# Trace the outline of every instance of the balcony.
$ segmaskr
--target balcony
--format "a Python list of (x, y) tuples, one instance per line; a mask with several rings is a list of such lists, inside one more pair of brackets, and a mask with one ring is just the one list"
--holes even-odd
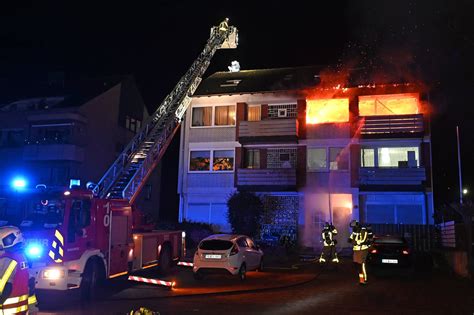
[(411, 114), (409, 115), (401, 115), (379, 116), (360, 116), (360, 126), (361, 124), (360, 135), (368, 137), (374, 136), (403, 135), (418, 135), (424, 132), (423, 114)]
[(294, 190), (296, 187), (296, 169), (292, 168), (278, 169), (237, 169), (237, 187), (241, 190), (248, 190), (265, 191), (269, 190), (276, 191)]
[(298, 121), (294, 118), (289, 119), (272, 119), (257, 121), (242, 121), (239, 123), (238, 136), (240, 142), (265, 142), (270, 141), (274, 142), (283, 141), (296, 141), (298, 136)]
[(71, 161), (82, 162), (84, 159), (84, 149), (76, 145), (68, 144), (44, 144), (40, 145), (28, 145), (24, 146), (23, 153), (23, 159), (30, 161), (47, 161), (56, 160)]
[(409, 168), (359, 168), (359, 182), (361, 186), (368, 185), (421, 185), (426, 179), (426, 173), (424, 167)]

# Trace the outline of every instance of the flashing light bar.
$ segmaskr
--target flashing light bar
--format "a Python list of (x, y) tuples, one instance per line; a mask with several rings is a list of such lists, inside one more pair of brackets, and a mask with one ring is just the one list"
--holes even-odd
[(27, 182), (25, 178), (21, 177), (17, 177), (15, 178), (14, 178), (11, 184), (12, 187), (16, 189), (22, 189), (26, 188), (27, 184)]

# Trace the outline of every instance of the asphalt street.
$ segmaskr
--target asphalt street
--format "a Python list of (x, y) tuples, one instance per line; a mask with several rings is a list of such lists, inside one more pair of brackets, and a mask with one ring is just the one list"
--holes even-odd
[(164, 314), (312, 314), (474, 314), (474, 287), (471, 282), (435, 270), (429, 274), (414, 274), (403, 272), (385, 272), (377, 274), (369, 274), (369, 284), (364, 286), (357, 285), (357, 275), (349, 259), (345, 259), (337, 269), (328, 267), (324, 268), (314, 263), (302, 265), (297, 268), (279, 269), (271, 269), (263, 273), (249, 273), (247, 281), (243, 284), (237, 279), (229, 277), (213, 276), (199, 282), (192, 279), (190, 270), (183, 269), (171, 276), (177, 279), (178, 285), (176, 289), (171, 291), (153, 286), (122, 281), (113, 282), (104, 289), (103, 296), (97, 301), (82, 304), (77, 297), (70, 295), (66, 298), (54, 299), (55, 303), (42, 308), (40, 314), (124, 314), (132, 309), (144, 306)]

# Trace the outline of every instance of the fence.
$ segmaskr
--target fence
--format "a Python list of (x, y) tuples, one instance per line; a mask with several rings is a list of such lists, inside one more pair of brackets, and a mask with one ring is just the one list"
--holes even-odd
[(439, 243), (437, 230), (434, 225), (426, 225), (404, 224), (371, 224), (373, 232), (376, 236), (387, 235), (396, 235), (405, 237), (415, 251), (429, 251), (432, 249), (437, 248)]

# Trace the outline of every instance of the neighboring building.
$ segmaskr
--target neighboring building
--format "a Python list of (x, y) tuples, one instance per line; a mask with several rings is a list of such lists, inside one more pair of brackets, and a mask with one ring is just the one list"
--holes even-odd
[(180, 219), (217, 224), (220, 230), (227, 232), (230, 228), (226, 218), (226, 202), (230, 194), (238, 190), (254, 191), (263, 197), (266, 212), (262, 234), (293, 233), (297, 231), (300, 244), (310, 247), (320, 247), (320, 231), (325, 221), (333, 221), (340, 232), (340, 245), (344, 245), (349, 233), (348, 223), (353, 219), (374, 224), (384, 223), (433, 224), (433, 211), (431, 173), (431, 144), (428, 113), (425, 109), (420, 88), (410, 83), (396, 84), (372, 84), (354, 79), (327, 85), (320, 77), (321, 67), (303, 67), (215, 73), (201, 83), (186, 114), (181, 130), (180, 168), (178, 191), (180, 195)]
[[(15, 176), (22, 176), (28, 179), (29, 185), (33, 187), (37, 184), (45, 184), (49, 186), (68, 186), (71, 179), (79, 179), (84, 186), (87, 181), (97, 182), (140, 128), (143, 121), (148, 117), (148, 113), (134, 81), (131, 77), (122, 76), (95, 80), (86, 80), (72, 83), (65, 87), (56, 95), (48, 97), (30, 97), (8, 102), (0, 106), (0, 186), (7, 186)], [(137, 204), (151, 212), (159, 204), (159, 172), (155, 171), (138, 200)]]

